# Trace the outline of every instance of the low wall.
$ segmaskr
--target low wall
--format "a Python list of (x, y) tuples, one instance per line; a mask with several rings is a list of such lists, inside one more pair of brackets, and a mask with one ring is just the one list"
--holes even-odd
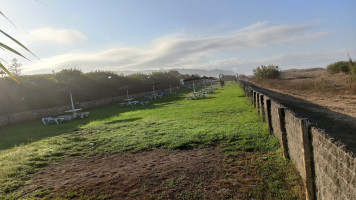
[(311, 129), (313, 145), (314, 168), (315, 170), (315, 183), (318, 189), (316, 195), (320, 199), (356, 199), (356, 161), (354, 157), (343, 149), (343, 144), (335, 142), (330, 138), (325, 135), (324, 131), (313, 126)]
[[(17, 113), (9, 114), (0, 116), (0, 127), (12, 124), (39, 119), (44, 117), (53, 116), (51, 117), (56, 116), (64, 114), (64, 111), (71, 109), (71, 105), (69, 104), (67, 105), (42, 109), (32, 111)], [(90, 101), (80, 103), (75, 105), (77, 107), (85, 109), (100, 106), (106, 105), (122, 101), (122, 100), (127, 98), (126, 94), (125, 96), (119, 96), (111, 98), (108, 98)], [(130, 95), (130, 97), (134, 97), (137, 98), (142, 97), (148, 94), (148, 92), (144, 92), (142, 93), (138, 93)]]
[(278, 138), (282, 147), (284, 155), (287, 159), (291, 159), (294, 163), (304, 182), (306, 193), (306, 199), (337, 199), (356, 200), (356, 158), (354, 154), (346, 151), (343, 144), (326, 135), (324, 131), (313, 125), (309, 124), (308, 119), (299, 118), (290, 110), (282, 106), (279, 102), (272, 99), (266, 94), (260, 93), (242, 82), (240, 82), (241, 87), (244, 89), (246, 96), (250, 98), (251, 102), (268, 124), (270, 132)]

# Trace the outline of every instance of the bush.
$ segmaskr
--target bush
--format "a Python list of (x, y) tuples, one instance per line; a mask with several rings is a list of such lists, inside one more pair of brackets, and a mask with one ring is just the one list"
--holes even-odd
[(356, 62), (351, 60), (351, 59), (350, 57), (349, 63), (350, 77), (351, 81), (356, 81)]
[(261, 65), (261, 66), (254, 69), (253, 72), (255, 78), (259, 80), (266, 79), (278, 79), (280, 76), (280, 71), (279, 66), (272, 65), (264, 66), (266, 65)]
[(355, 94), (356, 94), (356, 62), (354, 61), (349, 57), (349, 61), (350, 75), (350, 91)]
[(238, 77), (239, 80), (242, 80), (247, 79), (247, 76), (243, 74), (239, 74)]
[(327, 69), (327, 72), (331, 74), (335, 74), (341, 72), (349, 73), (348, 72), (350, 71), (350, 62), (344, 61), (339, 61), (328, 65), (326, 71)]
[(64, 70), (51, 74), (31, 75), (21, 76), (17, 77), (21, 84), (17, 84), (7, 77), (0, 79), (0, 115), (6, 114), (46, 108), (69, 104), (69, 91), (60, 91), (65, 88), (73, 88), (74, 101), (80, 102), (112, 97), (126, 95), (126, 88), (129, 88), (129, 94), (151, 91), (153, 89), (150, 83), (155, 82), (160, 83), (154, 88), (157, 90), (165, 89), (171, 87), (179, 86), (179, 79), (189, 77), (189, 75), (183, 75), (178, 72), (173, 70), (168, 72), (154, 72), (148, 75), (139, 73), (126, 76), (118, 75), (113, 72), (107, 71), (97, 71), (86, 73), (76, 69), (62, 69)]

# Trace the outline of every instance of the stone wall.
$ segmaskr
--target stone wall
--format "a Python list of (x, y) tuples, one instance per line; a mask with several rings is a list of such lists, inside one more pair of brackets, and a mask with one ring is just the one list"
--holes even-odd
[(308, 119), (303, 119), (299, 118), (290, 110), (282, 106), (276, 101), (272, 99), (266, 94), (260, 93), (254, 90), (250, 87), (240, 82), (241, 87), (243, 88), (247, 97), (249, 97), (251, 102), (268, 124), (270, 132), (276, 136), (279, 140), (285, 157), (292, 160), (303, 179), (306, 191), (306, 199), (337, 199), (356, 200), (356, 158), (354, 154), (346, 151), (342, 143), (334, 140), (329, 136), (324, 133), (324, 131), (313, 125), (309, 124)]
[(283, 106), (280, 105), (276, 102), (275, 101), (271, 101), (271, 121), (272, 131), (275, 136), (282, 142), (282, 131), (280, 127), (281, 127), (281, 122), (279, 116), (279, 108)]
[(356, 162), (355, 157), (351, 154), (345, 151), (342, 144), (334, 141), (332, 138), (328, 138), (322, 130), (314, 127), (311, 127), (314, 163), (315, 175), (316, 195), (318, 199), (356, 199)]
[(306, 179), (306, 174), (304, 171), (305, 162), (304, 157), (304, 153), (302, 139), (302, 128), (300, 125), (301, 121), (293, 115), (293, 113), (286, 109), (285, 114), (285, 124), (287, 140), (287, 146), (289, 155), (291, 160), (294, 162), (297, 169), (304, 180)]

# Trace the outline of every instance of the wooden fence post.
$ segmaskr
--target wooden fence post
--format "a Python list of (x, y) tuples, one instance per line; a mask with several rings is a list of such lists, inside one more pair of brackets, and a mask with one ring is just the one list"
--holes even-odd
[(314, 200), (315, 198), (315, 189), (313, 171), (312, 169), (313, 165), (313, 158), (312, 151), (311, 136), (309, 130), (309, 123), (307, 119), (300, 119), (300, 124), (302, 132), (301, 131), (302, 137), (302, 141), (304, 153), (304, 165), (305, 163), (304, 169), (306, 174), (305, 175), (306, 196), (307, 200)]

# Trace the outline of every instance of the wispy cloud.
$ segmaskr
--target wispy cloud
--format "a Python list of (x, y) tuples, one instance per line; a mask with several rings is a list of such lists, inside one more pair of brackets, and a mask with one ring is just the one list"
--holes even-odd
[(63, 45), (68, 46), (76, 44), (84, 41), (87, 40), (87, 36), (84, 35), (84, 34), (77, 30), (71, 29), (56, 29), (48, 27), (43, 27), (45, 28), (40, 28), (32, 30), (29, 33), (30, 41), (35, 42), (46, 43), (58, 45)]
[[(268, 26), (268, 22), (262, 22), (234, 31), (228, 34), (208, 37), (191, 38), (180, 35), (170, 36), (165, 36), (155, 39), (147, 48), (143, 49), (126, 47), (114, 48), (101, 52), (86, 54), (71, 54), (61, 55), (50, 58), (42, 58), (43, 64), (41, 65), (37, 63), (28, 67), (28, 72), (48, 71), (71, 67), (77, 67), (85, 71), (100, 70), (136, 70), (147, 69), (170, 68), (179, 68), (183, 67), (190, 68), (209, 68), (214, 64), (216, 69), (220, 64), (225, 68), (229, 66), (233, 69), (233, 65), (246, 62), (241, 58), (236, 58), (207, 62), (214, 55), (237, 50), (254, 50), (258, 51), (265, 48), (272, 48), (279, 45), (290, 45), (299, 44), (305, 42), (311, 42), (319, 40), (327, 36), (326, 32), (312, 32), (313, 25), (292, 25)], [(75, 41), (71, 40), (76, 37), (84, 41), (86, 37), (74, 31), (63, 31), (64, 35), (62, 40), (70, 43)], [(39, 31), (47, 34), (52, 31)]]

